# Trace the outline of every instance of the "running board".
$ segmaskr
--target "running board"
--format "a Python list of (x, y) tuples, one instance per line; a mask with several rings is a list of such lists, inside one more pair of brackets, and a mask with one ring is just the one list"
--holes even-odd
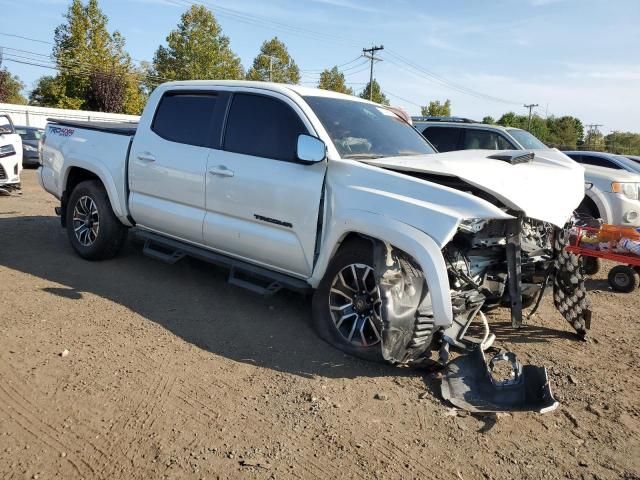
[(139, 239), (144, 240), (143, 254), (166, 263), (173, 264), (187, 256), (229, 269), (228, 283), (262, 295), (272, 295), (283, 288), (300, 292), (308, 292), (311, 287), (306, 281), (264, 268), (211, 251), (207, 249), (186, 243), (143, 230), (137, 230), (135, 234)]

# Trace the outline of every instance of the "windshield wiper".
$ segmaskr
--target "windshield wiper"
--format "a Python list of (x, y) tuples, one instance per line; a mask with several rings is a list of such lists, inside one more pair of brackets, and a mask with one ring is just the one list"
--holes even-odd
[(351, 154), (342, 156), (341, 158), (346, 159), (375, 159), (382, 158), (386, 155), (375, 154), (361, 153), (357, 153), (355, 154)]

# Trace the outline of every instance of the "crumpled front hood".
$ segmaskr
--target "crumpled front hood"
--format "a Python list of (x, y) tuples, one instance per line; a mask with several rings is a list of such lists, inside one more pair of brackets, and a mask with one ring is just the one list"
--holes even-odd
[(492, 195), (509, 208), (523, 212), (525, 216), (554, 224), (559, 227), (563, 226), (584, 197), (584, 168), (559, 151), (554, 150), (535, 150), (535, 157), (531, 162), (512, 164), (507, 161), (487, 158), (500, 152), (491, 150), (470, 150), (424, 155), (393, 157), (365, 160), (360, 160), (368, 164), (401, 172), (416, 172), (456, 177)]

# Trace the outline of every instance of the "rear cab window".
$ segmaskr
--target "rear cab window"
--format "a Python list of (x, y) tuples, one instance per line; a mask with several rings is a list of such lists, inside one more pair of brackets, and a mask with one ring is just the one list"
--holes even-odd
[(233, 97), (226, 123), (223, 150), (235, 153), (284, 161), (293, 162), (297, 160), (297, 141), (299, 135), (309, 133), (298, 114), (288, 105), (279, 99), (264, 95), (247, 93), (235, 93)]
[(190, 92), (172, 91), (166, 93), (162, 98), (156, 110), (151, 129), (158, 135), (164, 139), (173, 142), (211, 148), (220, 148), (222, 127), (228, 96), (227, 92)]

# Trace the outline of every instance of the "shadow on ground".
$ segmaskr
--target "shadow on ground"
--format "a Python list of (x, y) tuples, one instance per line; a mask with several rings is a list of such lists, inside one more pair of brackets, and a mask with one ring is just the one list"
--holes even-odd
[(354, 378), (358, 376), (416, 375), (415, 371), (362, 361), (341, 353), (319, 339), (310, 326), (310, 310), (308, 301), (304, 296), (285, 291), (271, 297), (263, 297), (226, 283), (226, 271), (202, 262), (187, 259), (171, 266), (143, 256), (141, 246), (130, 241), (119, 257), (108, 261), (90, 262), (80, 259), (73, 251), (57, 217), (41, 216), (0, 218), (0, 265), (39, 277), (60, 285), (41, 289), (49, 294), (80, 301), (87, 292), (119, 304), (160, 325), (186, 341), (215, 354), (234, 360), (298, 375)]

